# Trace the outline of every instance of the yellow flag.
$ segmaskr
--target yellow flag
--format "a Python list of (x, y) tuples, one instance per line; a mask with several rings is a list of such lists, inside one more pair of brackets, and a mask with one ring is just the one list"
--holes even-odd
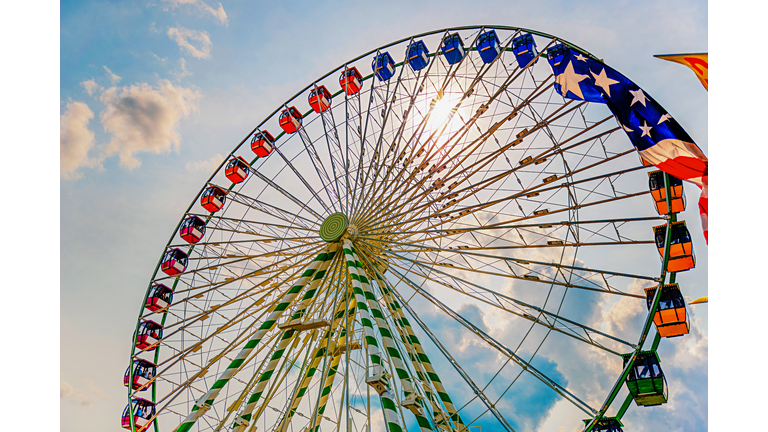
[(659, 55), (655, 55), (654, 57), (682, 64), (693, 70), (704, 87), (708, 90), (708, 53), (699, 53), (697, 54), (681, 54)]

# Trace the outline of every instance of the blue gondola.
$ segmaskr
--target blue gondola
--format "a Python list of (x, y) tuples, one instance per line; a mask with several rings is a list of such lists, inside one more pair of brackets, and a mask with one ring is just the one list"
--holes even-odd
[(429, 52), (426, 46), (423, 41), (419, 40), (412, 43), (408, 46), (407, 53), (407, 61), (410, 66), (413, 70), (415, 72), (422, 69), (427, 66), (429, 62), (429, 58), (428, 56)]
[(529, 63), (538, 57), (538, 53), (536, 49), (536, 44), (531, 34), (527, 33), (513, 39), (512, 45), (513, 51), (516, 57), (518, 64), (521, 69), (526, 67)]
[(570, 51), (569, 47), (563, 44), (555, 44), (547, 50), (547, 59), (555, 74), (560, 74), (565, 65), (560, 66), (565, 55)]
[(484, 63), (486, 64), (490, 63), (496, 59), (501, 51), (500, 42), (494, 29), (479, 36), (477, 42), (477, 48)]
[(442, 52), (449, 64), (453, 65), (461, 61), (464, 56), (465, 52), (462, 39), (458, 33), (450, 34), (443, 39), (440, 47)]
[(384, 52), (377, 55), (372, 63), (372, 68), (379, 81), (385, 81), (390, 79), (394, 74), (394, 68), (395, 70), (394, 62), (392, 58), (388, 52)]

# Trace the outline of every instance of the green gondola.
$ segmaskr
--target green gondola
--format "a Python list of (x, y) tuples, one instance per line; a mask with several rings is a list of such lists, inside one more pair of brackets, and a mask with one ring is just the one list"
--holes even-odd
[[(642, 406), (651, 406), (660, 405), (667, 402), (668, 398), (668, 390), (666, 380), (660, 366), (660, 361), (655, 350), (639, 352), (629, 373), (626, 379), (627, 386), (637, 405)], [(622, 354), (625, 368), (632, 354)]]
[[(622, 426), (624, 426), (618, 418), (614, 417), (603, 417), (595, 423), (594, 427), (592, 428), (592, 432), (623, 432)], [(593, 419), (586, 419), (582, 421), (587, 425)]]

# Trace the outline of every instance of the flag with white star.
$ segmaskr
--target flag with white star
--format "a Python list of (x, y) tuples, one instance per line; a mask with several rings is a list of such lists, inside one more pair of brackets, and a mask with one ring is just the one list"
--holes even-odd
[(606, 104), (639, 153), (642, 159), (675, 177), (692, 182), (703, 189), (699, 204), (705, 236), (708, 237), (707, 224), (708, 201), (707, 197), (708, 177), (708, 159), (678, 122), (636, 84), (618, 72), (604, 64), (568, 48), (557, 66), (551, 62), (556, 79), (555, 88), (559, 94), (566, 98)]

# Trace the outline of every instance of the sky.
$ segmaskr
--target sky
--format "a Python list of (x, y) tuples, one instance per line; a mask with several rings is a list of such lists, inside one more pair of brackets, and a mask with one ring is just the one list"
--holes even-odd
[[(633, 80), (670, 112), (711, 159), (708, 143), (708, 95), (693, 74), (682, 66), (652, 58), (653, 54), (709, 51), (707, 4), (698, 1), (664, 2), (487, 1), (478, 6), (452, 1), (430, 2), (397, 1), (381, 2), (216, 2), (209, 0), (163, 0), (152, 2), (62, 1), (59, 15), (45, 16), (49, 38), (31, 37), (31, 44), (49, 49), (41, 67), (56, 69), (54, 59), (59, 59), (58, 76), (40, 78), (39, 97), (46, 101), (46, 143), (55, 139), (57, 118), (60, 127), (60, 163), (46, 155), (45, 185), (36, 201), (56, 204), (33, 208), (29, 218), (42, 226), (59, 210), (60, 239), (59, 272), (50, 274), (45, 316), (41, 337), (59, 331), (59, 370), (52, 356), (36, 366), (45, 369), (50, 405), (59, 409), (61, 431), (117, 429), (125, 397), (121, 379), (130, 347), (130, 338), (147, 280), (184, 209), (223, 158), (262, 119), (314, 79), (364, 51), (413, 34), (457, 25), (492, 24), (519, 26), (553, 34), (581, 46)], [(641, 413), (648, 419), (641, 430), (653, 430), (675, 415), (677, 430), (701, 430), (716, 418), (708, 416), (707, 399), (713, 400), (708, 348), (710, 305), (695, 308), (696, 325), (690, 342), (676, 347), (670, 361), (683, 372), (675, 381), (674, 401), (661, 413)], [(708, 253), (694, 211), (686, 211), (701, 269), (687, 277), (695, 288), (692, 298), (708, 294)], [(39, 68), (12, 68), (8, 82), (26, 83), (39, 77)], [(713, 203), (710, 232), (713, 243), (723, 245), (714, 227), (726, 228)], [(640, 311), (627, 311), (620, 319), (627, 322), (639, 319)], [(59, 89), (57, 117), (51, 111), (56, 85)], [(709, 17), (739, 27), (730, 15), (716, 16)], [(28, 244), (23, 238), (11, 237), (12, 244)], [(636, 416), (641, 409), (632, 407), (626, 416)], [(25, 53), (15, 48), (13, 54), (25, 59)], [(551, 428), (543, 418), (542, 431)], [(719, 134), (720, 142), (734, 141)], [(697, 198), (689, 194), (689, 208)], [(41, 243), (51, 238), (33, 237)], [(23, 123), (31, 131), (35, 123)]]

